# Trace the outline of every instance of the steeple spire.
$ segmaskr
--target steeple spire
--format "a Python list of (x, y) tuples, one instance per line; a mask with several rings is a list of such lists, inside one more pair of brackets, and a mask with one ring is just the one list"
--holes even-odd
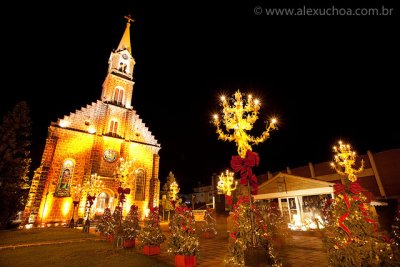
[(131, 48), (130, 37), (130, 23), (131, 21), (134, 22), (130, 15), (124, 17), (127, 19), (127, 23), (125, 31), (121, 40), (118, 46), (117, 51), (121, 51), (122, 50), (127, 49), (130, 54), (132, 54)]

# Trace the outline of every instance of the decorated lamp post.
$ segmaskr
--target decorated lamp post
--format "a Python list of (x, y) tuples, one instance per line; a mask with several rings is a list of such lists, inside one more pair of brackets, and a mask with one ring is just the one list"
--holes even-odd
[[(274, 117), (269, 124), (267, 124), (265, 131), (258, 137), (254, 137), (248, 132), (252, 130), (254, 124), (258, 118), (260, 107), (260, 101), (253, 98), (251, 94), (247, 96), (247, 100), (243, 98), (242, 93), (238, 90), (231, 99), (232, 105), (223, 95), (221, 98), (222, 113), (221, 120), (217, 113), (214, 116), (214, 124), (217, 128), (218, 138), (224, 141), (236, 142), (238, 156), (232, 156), (231, 165), (234, 172), (240, 172), (240, 183), (248, 187), (248, 196), (250, 211), (251, 245), (254, 249), (257, 247), (254, 226), (254, 215), (252, 211), (252, 201), (251, 194), (256, 194), (258, 189), (256, 176), (252, 172), (252, 167), (259, 165), (259, 157), (257, 153), (252, 152), (252, 145), (256, 145), (263, 142), (270, 137), (270, 132), (277, 129), (277, 121)], [(264, 253), (260, 248), (260, 255)], [(248, 251), (252, 250), (248, 246)]]
[(103, 181), (102, 181), (100, 176), (95, 173), (89, 177), (89, 178), (86, 184), (85, 183), (85, 188), (87, 193), (86, 202), (86, 210), (87, 216), (84, 227), (83, 228), (83, 232), (89, 232), (90, 226), (90, 216), (91, 208), (95, 199), (97, 195), (104, 187)]
[(236, 190), (238, 182), (234, 180), (234, 174), (233, 172), (229, 172), (227, 169), (224, 175), (223, 171), (219, 177), (219, 180), (217, 185), (218, 193), (221, 194), (225, 194), (226, 199), (229, 205), (233, 204), (232, 203), (232, 191)]
[(337, 173), (342, 175), (347, 176), (348, 180), (352, 182), (356, 182), (357, 178), (356, 174), (362, 172), (364, 168), (364, 162), (365, 161), (361, 160), (360, 167), (356, 169), (352, 166), (356, 165), (356, 152), (351, 150), (351, 146), (348, 144), (343, 144), (342, 141), (339, 141), (339, 147), (335, 146), (333, 148), (334, 153), (335, 151), (334, 162), (331, 162), (331, 166), (335, 169)]
[(75, 210), (80, 201), (81, 193), (82, 189), (81, 184), (77, 184), (73, 190), (72, 198), (73, 200), (73, 210), (71, 219), (69, 225), (70, 228), (74, 228), (74, 218)]
[(364, 169), (364, 162), (357, 159), (356, 152), (352, 150), (350, 145), (339, 142), (339, 147), (333, 147), (334, 154), (334, 160), (331, 164), (338, 174), (343, 175), (342, 183), (338, 183), (334, 185), (334, 200), (326, 203), (328, 219), (325, 232), (329, 266), (397, 266), (395, 254), (396, 252), (391, 245), (390, 240), (377, 231), (378, 227), (377, 221), (373, 213), (369, 208), (369, 201), (366, 196), (367, 192), (360, 184), (357, 175)]
[(173, 181), (170, 185), (170, 199), (174, 209), (175, 207), (175, 205), (178, 199), (178, 193), (180, 190), (179, 186), (176, 181)]
[(177, 201), (178, 199), (178, 195), (177, 195), (180, 190), (179, 186), (176, 181), (175, 181), (171, 183), (170, 188), (170, 197), (172, 201)]
[[(134, 179), (130, 179), (132, 176), (134, 165), (135, 159), (131, 160), (125, 159), (121, 157), (118, 165), (114, 173), (114, 177), (119, 183), (120, 184), (117, 190), (119, 195), (118, 202), (118, 206), (121, 206), (121, 210), (123, 211), (123, 207), (126, 200), (126, 195), (130, 194), (130, 190), (133, 180)], [(130, 203), (128, 202), (128, 204), (132, 204)]]

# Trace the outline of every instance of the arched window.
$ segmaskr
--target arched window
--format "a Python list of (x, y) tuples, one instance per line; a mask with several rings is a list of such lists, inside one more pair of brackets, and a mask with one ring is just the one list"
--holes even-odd
[(118, 121), (114, 120), (113, 119), (110, 123), (110, 125), (109, 132), (113, 134), (117, 134), (118, 126)]
[(122, 104), (124, 92), (123, 88), (117, 87), (116, 86), (114, 93), (114, 99), (112, 100), (118, 104)]
[(70, 188), (74, 170), (75, 162), (71, 159), (67, 159), (63, 162), (60, 174), (57, 188), (55, 194), (57, 196), (69, 196), (70, 194)]
[(108, 207), (110, 197), (109, 196), (106, 192), (101, 192), (97, 197), (96, 209), (96, 214), (103, 214), (104, 210), (104, 209)]
[(143, 169), (138, 169), (136, 172), (136, 177), (135, 196), (135, 200), (145, 200), (145, 173)]

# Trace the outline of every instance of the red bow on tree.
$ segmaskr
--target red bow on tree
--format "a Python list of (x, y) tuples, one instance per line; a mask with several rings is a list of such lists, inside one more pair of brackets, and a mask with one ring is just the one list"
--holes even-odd
[(225, 194), (225, 199), (227, 204), (231, 206), (232, 204), (232, 196), (226, 195)]
[(96, 197), (94, 196), (92, 196), (88, 195), (87, 198), (87, 203), (88, 201), (90, 208), (92, 206), (94, 201)]
[(235, 173), (236, 172), (240, 172), (240, 178), (241, 176), (240, 183), (246, 186), (249, 182), (252, 189), (252, 194), (256, 194), (258, 189), (257, 179), (256, 177), (252, 172), (252, 167), (260, 165), (259, 164), (259, 155), (256, 153), (249, 150), (247, 150), (245, 158), (241, 158), (240, 156), (232, 156), (231, 162), (231, 166)]
[(125, 189), (121, 187), (119, 187), (118, 190), (118, 192), (120, 196), (120, 202), (123, 202), (121, 203), (125, 202), (125, 194), (129, 194), (130, 192), (130, 188), (125, 188)]

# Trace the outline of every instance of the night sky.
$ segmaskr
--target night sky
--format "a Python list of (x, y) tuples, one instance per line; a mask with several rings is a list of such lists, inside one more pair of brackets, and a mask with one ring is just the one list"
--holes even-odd
[(116, 48), (125, 28), (124, 15), (131, 14), (136, 21), (130, 26), (133, 55), (136, 61), (134, 76), (133, 106), (161, 144), (160, 179), (163, 184), (169, 171), (173, 171), (184, 193), (200, 182), (207, 185), (213, 172), (219, 173), (228, 167), (231, 156), (236, 153), (236, 145), (218, 140), (215, 128), (211, 123), (211, 115), (219, 109), (219, 97), (222, 92), (230, 96), (238, 89), (259, 97), (262, 103), (259, 120), (253, 135), (261, 134), (264, 120), (273, 115), (279, 118), (279, 130), (271, 133), (271, 138), (252, 149), (260, 154), (262, 164), (254, 170), (258, 174), (302, 166), (311, 161), (315, 163), (331, 160), (332, 156), (331, 147), (341, 138), (350, 142), (361, 155), (368, 151), (377, 152), (400, 147), (399, 98), (395, 96), (399, 88), (398, 10), (395, 16), (346, 17), (342, 16), (277, 16), (255, 15), (253, 10), (256, 5), (263, 7), (302, 7), (303, 4), (290, 5), (266, 4), (263, 0), (254, 5), (243, 0), (241, 4), (203, 4), (191, 1), (184, 4), (139, 4), (134, 1), (116, 1), (89, 7), (69, 1), (50, 6), (34, 2), (28, 5), (15, 1), (9, 9), (3, 9), (12, 19), (1, 17), (3, 63), (1, 116), (20, 100), (27, 100), (30, 105), (34, 129), (33, 154), (33, 169), (39, 166), (48, 127), (50, 123), (100, 98), (102, 84), (106, 75), (107, 63), (111, 50)]

